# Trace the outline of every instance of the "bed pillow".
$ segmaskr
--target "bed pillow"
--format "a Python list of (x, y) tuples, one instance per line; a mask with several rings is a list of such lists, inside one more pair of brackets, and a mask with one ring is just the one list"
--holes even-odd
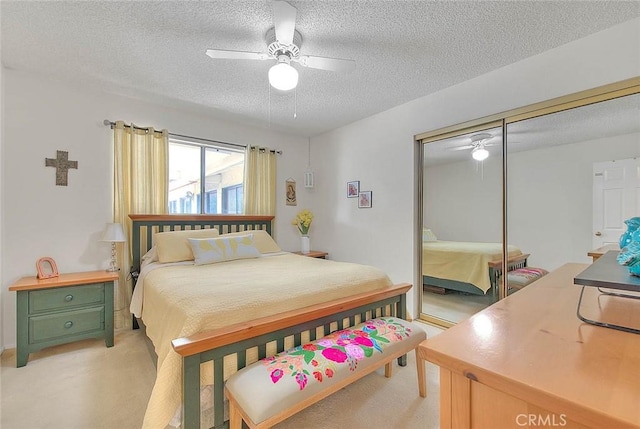
[(199, 238), (197, 239), (211, 238), (219, 236), (219, 231), (214, 228), (209, 229), (187, 230), (156, 233), (154, 236), (154, 242), (157, 247), (158, 259), (159, 263), (164, 263), (186, 261), (195, 259), (193, 253), (188, 241), (189, 238)]
[(436, 236), (432, 231), (431, 229), (423, 228), (423, 240), (424, 242), (428, 242), (437, 241), (437, 237)]
[(264, 254), (268, 253), (281, 252), (281, 249), (270, 235), (264, 230), (248, 230), (246, 231), (233, 233), (223, 234), (219, 237), (228, 237), (239, 236), (249, 234), (253, 234), (254, 242), (256, 247), (260, 253)]
[(195, 265), (200, 265), (216, 263), (240, 259), (257, 258), (261, 256), (260, 252), (255, 246), (253, 234), (244, 234), (246, 235), (222, 236), (216, 238), (198, 239), (189, 238), (188, 240), (195, 258)]
[(140, 268), (141, 270), (147, 265), (153, 262), (157, 262), (159, 261), (157, 251), (157, 247), (155, 244), (153, 247), (142, 256), (141, 261)]

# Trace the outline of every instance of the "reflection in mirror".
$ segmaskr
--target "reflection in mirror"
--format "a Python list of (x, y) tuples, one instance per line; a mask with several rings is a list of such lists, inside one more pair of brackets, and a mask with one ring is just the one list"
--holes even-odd
[(507, 235), (509, 242), (521, 246), (529, 253), (529, 275), (507, 275), (510, 290), (517, 290), (539, 277), (544, 271), (536, 272), (533, 268), (551, 271), (568, 262), (590, 263), (602, 250), (617, 249), (616, 244), (625, 227), (623, 221), (640, 213), (639, 189), (640, 181), (638, 177), (640, 150), (640, 95), (635, 94), (507, 125)]
[(497, 297), (497, 290), (490, 276), (490, 262), (495, 262), (499, 268), (502, 257), (502, 128), (493, 128), (429, 143), (424, 145), (423, 222), (423, 245), (422, 254), (423, 297), (421, 313), (428, 318), (451, 323), (459, 322), (494, 302)]

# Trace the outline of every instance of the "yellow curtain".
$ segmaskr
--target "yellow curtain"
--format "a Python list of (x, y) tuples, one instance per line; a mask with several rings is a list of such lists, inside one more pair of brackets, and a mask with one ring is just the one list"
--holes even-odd
[(114, 128), (114, 221), (122, 225), (127, 239), (126, 243), (118, 243), (118, 265), (121, 269), (115, 295), (115, 328), (128, 327), (132, 324), (129, 309), (132, 287), (131, 281), (128, 277), (132, 261), (132, 248), (130, 244), (132, 224), (128, 214), (166, 214), (168, 209), (168, 130), (156, 131), (152, 128), (142, 129), (125, 126), (123, 121), (116, 121)]
[(248, 146), (246, 150), (245, 163), (244, 188), (244, 213), (252, 215), (275, 215), (276, 187), (276, 155), (268, 148), (264, 147)]

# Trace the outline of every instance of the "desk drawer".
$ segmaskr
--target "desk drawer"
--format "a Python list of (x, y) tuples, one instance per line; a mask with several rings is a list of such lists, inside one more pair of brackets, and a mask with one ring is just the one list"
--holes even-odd
[(29, 313), (32, 314), (47, 311), (71, 308), (85, 305), (100, 304), (104, 303), (104, 283), (97, 283), (95, 284), (41, 290), (29, 291)]
[(31, 317), (29, 320), (29, 343), (35, 343), (54, 339), (71, 335), (94, 331), (99, 331), (104, 329), (104, 307), (92, 307), (90, 308), (81, 309), (59, 313)]

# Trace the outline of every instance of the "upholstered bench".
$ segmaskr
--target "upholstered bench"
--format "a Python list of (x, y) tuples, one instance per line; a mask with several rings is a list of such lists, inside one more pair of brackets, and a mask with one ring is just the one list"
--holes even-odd
[[(230, 429), (241, 429), (243, 420), (251, 428), (269, 428), (384, 365), (386, 378), (391, 376), (392, 361), (416, 349), (421, 342), (426, 339), (426, 333), (419, 327), (410, 322), (394, 317), (381, 317), (366, 321), (353, 327), (341, 330), (319, 339), (254, 363), (237, 372), (227, 380), (225, 389), (229, 404)], [(426, 398), (426, 384), (424, 362), (416, 357), (419, 395)]]
[(507, 277), (509, 291), (514, 291), (519, 290), (528, 285), (547, 274), (548, 274), (548, 271), (541, 268), (531, 267), (523, 267), (508, 272)]

